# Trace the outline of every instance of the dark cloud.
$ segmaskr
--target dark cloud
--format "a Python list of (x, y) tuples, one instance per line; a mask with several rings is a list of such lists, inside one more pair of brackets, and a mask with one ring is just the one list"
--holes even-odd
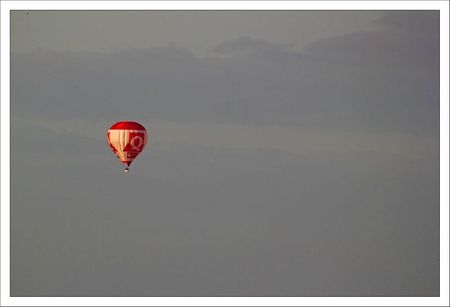
[(404, 12), (389, 14), (376, 22), (383, 25), (387, 28), (368, 32), (358, 32), (336, 37), (320, 40), (305, 47), (305, 52), (310, 55), (326, 61), (337, 62), (343, 62), (350, 65), (367, 66), (376, 70), (376, 66), (388, 67), (392, 69), (413, 70), (418, 70), (424, 74), (433, 75), (435, 82), (438, 76), (439, 66), (439, 15), (435, 12), (418, 13)]
[(398, 131), (425, 134), (434, 133), (438, 128), (435, 118), (438, 113), (438, 45), (426, 37), (389, 31), (376, 31), (351, 34), (319, 41), (308, 46), (301, 54), (286, 46), (282, 46), (262, 40), (243, 38), (218, 44), (216, 51), (228, 55), (224, 57), (197, 57), (184, 48), (172, 44), (164, 48), (136, 50), (111, 54), (80, 53), (62, 54), (43, 51), (29, 54), (12, 54), (12, 91), (17, 101), (12, 108), (26, 113), (46, 111), (46, 115), (107, 119), (113, 117), (179, 120), (198, 120), (202, 121), (302, 125), (315, 128), (358, 129), (370, 131)]
[(439, 11), (433, 11), (396, 11), (387, 13), (385, 16), (375, 21), (374, 23), (387, 27), (389, 29), (396, 29), (411, 32), (429, 35), (437, 37), (439, 33)]
[(245, 55), (262, 53), (263, 54), (268, 54), (279, 53), (283, 51), (284, 46), (266, 41), (261, 39), (256, 39), (248, 37), (243, 37), (228, 41), (220, 43), (213, 48), (214, 52), (222, 54), (245, 54)]

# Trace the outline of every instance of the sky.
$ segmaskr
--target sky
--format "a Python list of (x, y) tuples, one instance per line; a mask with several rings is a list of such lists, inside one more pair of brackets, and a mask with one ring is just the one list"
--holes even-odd
[[(11, 296), (439, 296), (439, 11), (115, 11), (16, 11), (11, 14)], [(128, 176), (106, 143), (106, 130), (119, 120), (137, 120), (151, 133), (148, 145), (132, 165)]]

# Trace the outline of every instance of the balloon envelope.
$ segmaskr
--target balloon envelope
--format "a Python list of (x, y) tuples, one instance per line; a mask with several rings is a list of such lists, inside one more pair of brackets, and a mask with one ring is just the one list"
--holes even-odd
[(116, 123), (110, 127), (107, 133), (107, 140), (111, 149), (121, 162), (129, 166), (133, 161), (143, 150), (147, 142), (147, 132), (144, 126), (136, 122), (130, 121), (122, 121)]

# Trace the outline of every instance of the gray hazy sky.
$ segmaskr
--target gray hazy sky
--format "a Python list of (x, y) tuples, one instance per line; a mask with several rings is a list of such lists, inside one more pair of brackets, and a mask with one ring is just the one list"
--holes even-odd
[(137, 48), (146, 48), (163, 47), (172, 42), (180, 45), (199, 55), (204, 55), (220, 42), (248, 36), (253, 38), (268, 40), (278, 44), (287, 44), (299, 50), (309, 43), (318, 39), (335, 35), (370, 29), (376, 27), (372, 22), (384, 14), (378, 11), (363, 11), (356, 14), (350, 11), (344, 11), (338, 14), (332, 11), (272, 11), (268, 12), (256, 11), (225, 11), (221, 12), (213, 11), (204, 12), (194, 11), (174, 11), (170, 12), (152, 11), (87, 11), (83, 12), (65, 11), (52, 12), (44, 11), (35, 11), (28, 15), (24, 11), (16, 13), (11, 21), (12, 39), (12, 51), (27, 52), (41, 48), (46, 50), (63, 51), (93, 51), (106, 53)]
[[(18, 11), (11, 13), (11, 296), (439, 296), (439, 12), (413, 11), (181, 12), (114, 12)], [(116, 157), (110, 152), (105, 139), (106, 130), (118, 120), (138, 120), (151, 132), (150, 143), (125, 176)]]

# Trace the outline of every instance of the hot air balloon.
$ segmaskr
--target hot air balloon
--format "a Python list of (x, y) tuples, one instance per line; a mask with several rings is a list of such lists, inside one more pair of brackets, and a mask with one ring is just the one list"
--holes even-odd
[(107, 133), (107, 140), (111, 149), (122, 163), (126, 164), (125, 173), (128, 173), (130, 165), (133, 161), (143, 150), (147, 142), (147, 132), (144, 126), (136, 122), (130, 121), (120, 121), (110, 127)]

